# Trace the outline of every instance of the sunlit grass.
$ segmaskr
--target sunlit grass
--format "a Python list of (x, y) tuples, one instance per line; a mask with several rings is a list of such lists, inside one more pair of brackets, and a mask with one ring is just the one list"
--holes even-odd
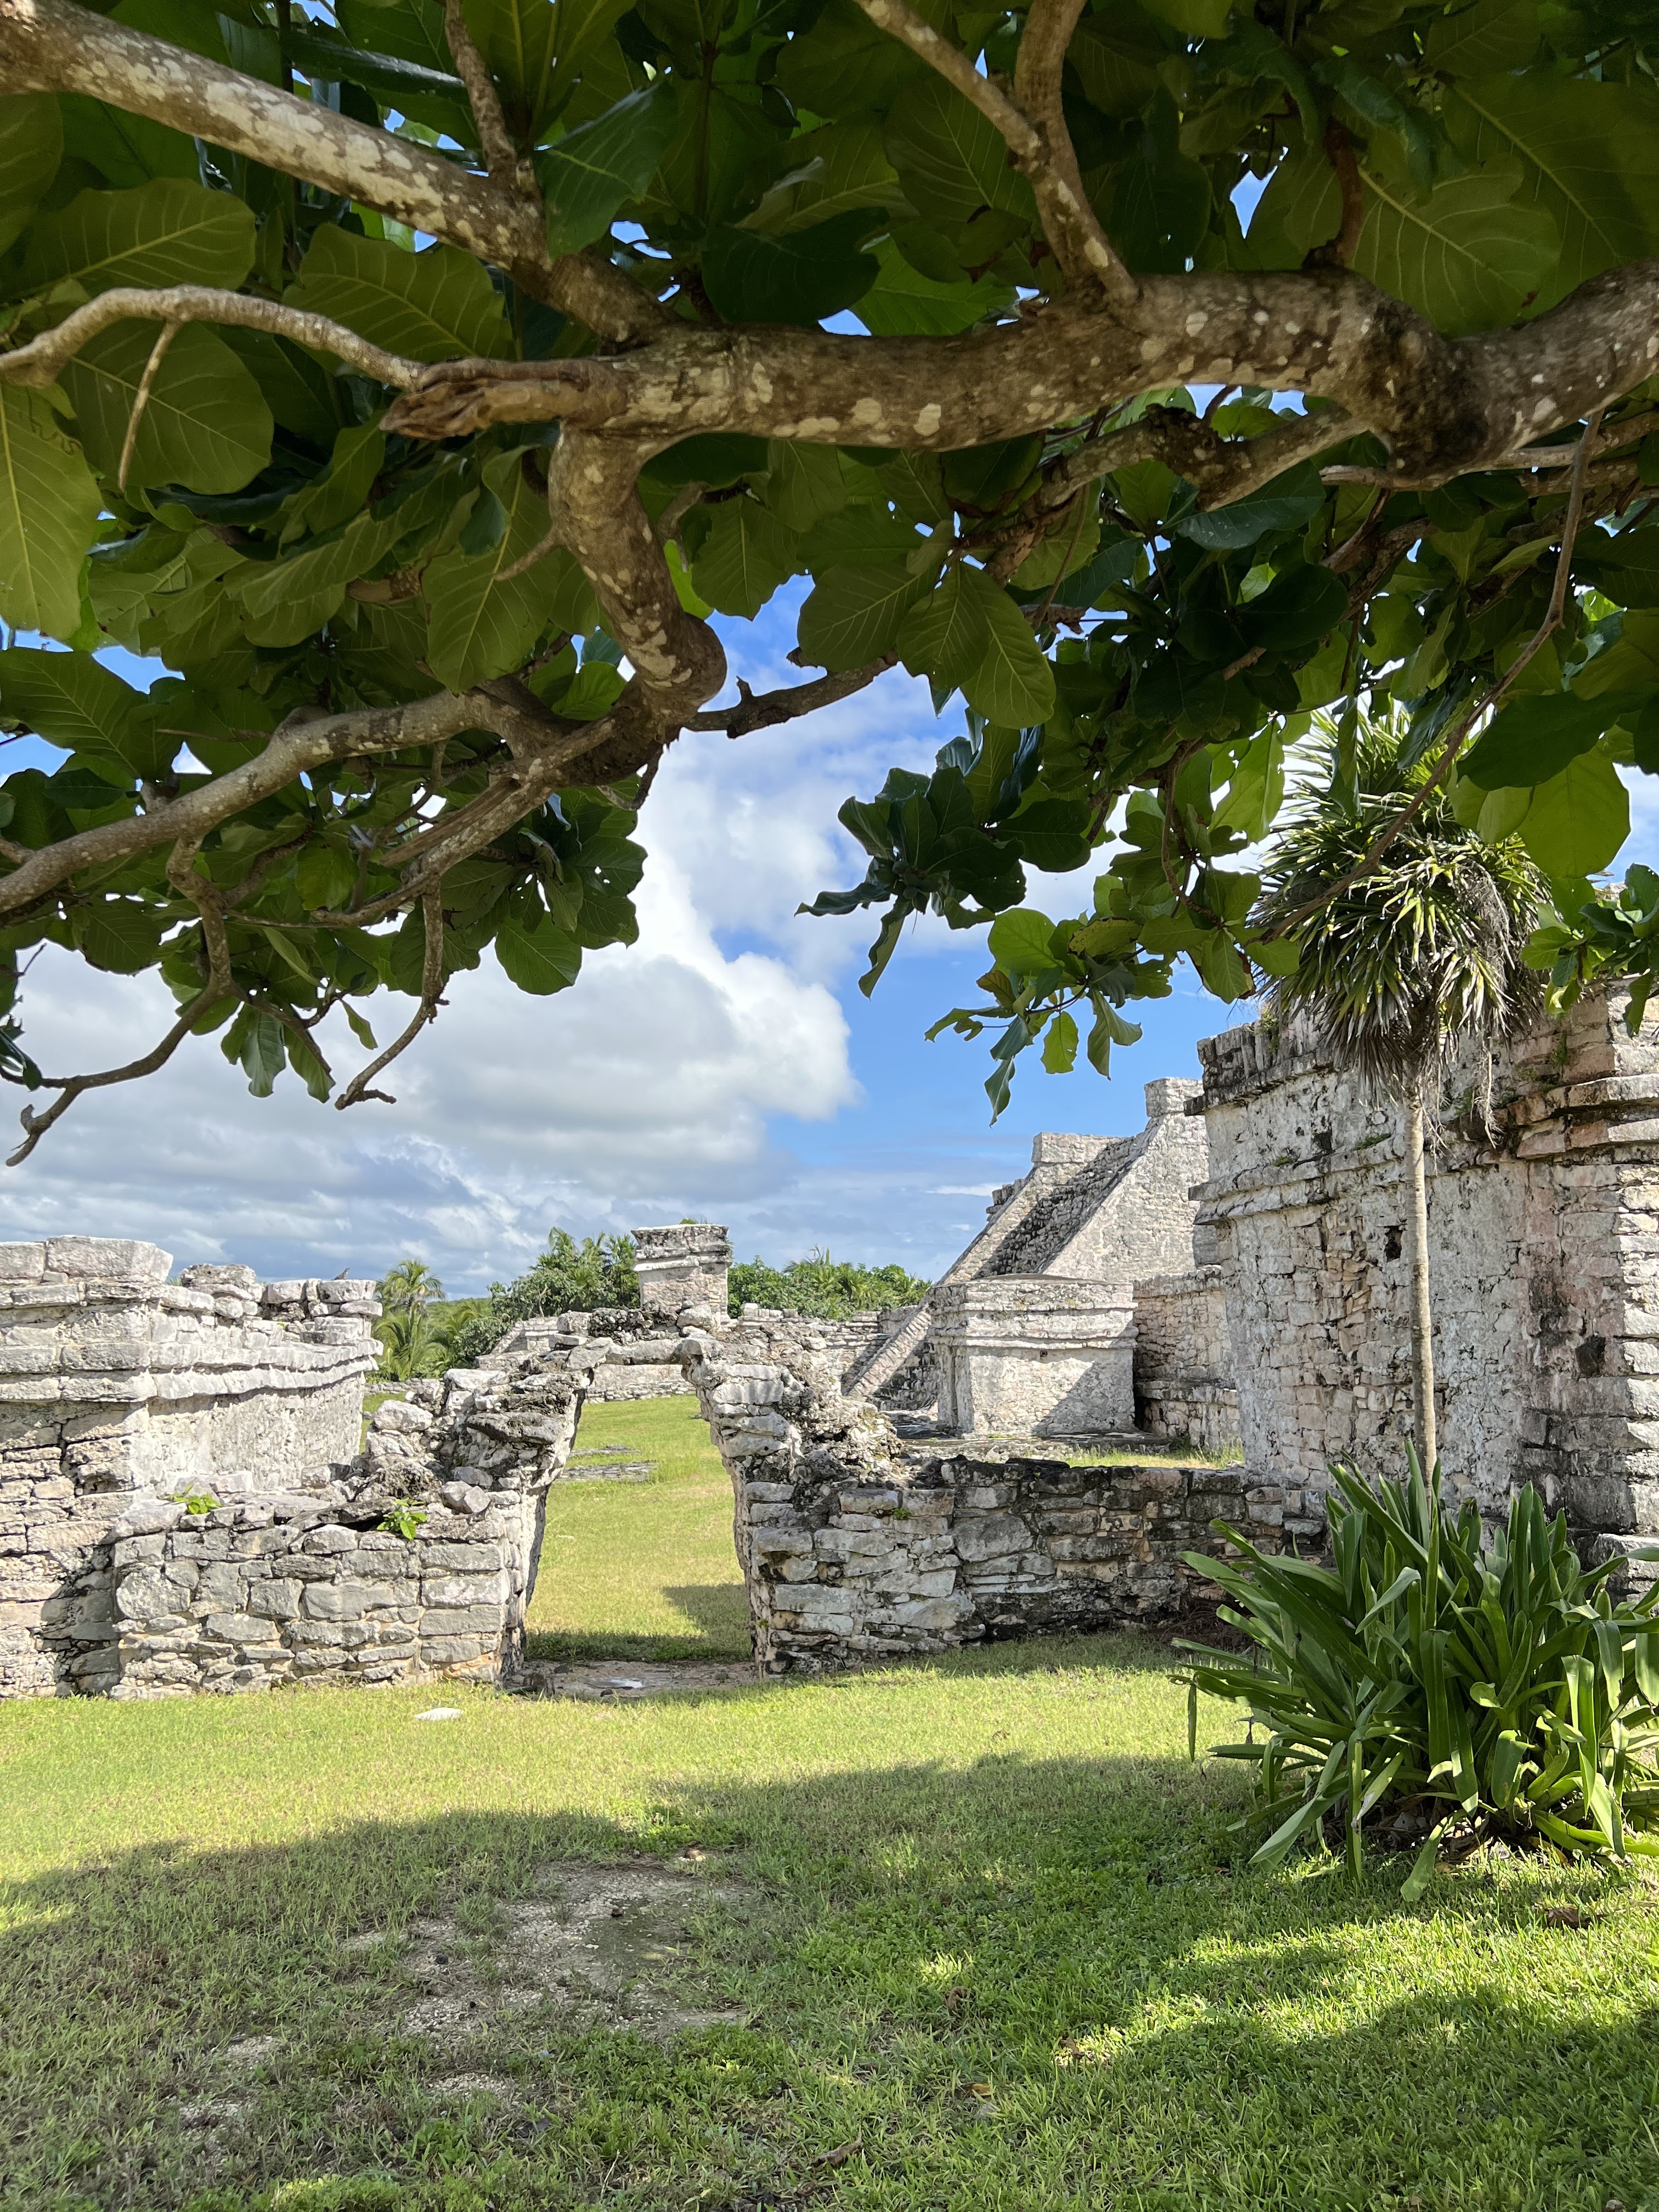
[(733, 1545), (732, 1486), (692, 1398), (683, 1396), (584, 1407), (577, 1447), (615, 1445), (619, 1457), (652, 1459), (654, 1474), (646, 1484), (599, 1482), (555, 1486), (549, 1497), (542, 1566), (530, 1616), (529, 1655), (533, 1657), (625, 1657), (647, 1660), (743, 1660), (750, 1650), (748, 1605)]

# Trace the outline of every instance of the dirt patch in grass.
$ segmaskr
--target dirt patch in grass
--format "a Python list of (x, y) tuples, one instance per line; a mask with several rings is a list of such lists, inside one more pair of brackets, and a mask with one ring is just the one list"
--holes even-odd
[(656, 1663), (614, 1656), (588, 1662), (534, 1660), (526, 1662), (513, 1686), (522, 1693), (569, 1698), (586, 1702), (630, 1703), (654, 1696), (738, 1686), (753, 1687), (771, 1679), (762, 1674), (754, 1661), (743, 1662)]
[(504, 1906), (500, 1936), (486, 1947), (469, 1941), (448, 1918), (416, 1922), (402, 1969), (423, 1991), (401, 2015), (402, 2033), (447, 2044), (498, 2027), (531, 2008), (550, 2002), (569, 2010), (577, 2029), (631, 2028), (659, 2041), (687, 2030), (740, 2023), (740, 2009), (688, 2008), (670, 1986), (698, 1906), (730, 1901), (735, 1889), (643, 1859), (623, 1865), (563, 1864), (544, 1868), (538, 1887), (551, 1893), (523, 1898)]

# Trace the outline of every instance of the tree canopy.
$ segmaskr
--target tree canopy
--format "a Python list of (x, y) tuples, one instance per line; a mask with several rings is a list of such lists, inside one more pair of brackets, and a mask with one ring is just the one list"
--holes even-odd
[[(1015, 11), (919, 0), (248, 0), (0, 1), (0, 720), (61, 750), (0, 791), (0, 945), (9, 989), (45, 939), (118, 975), (160, 969), (178, 1019), (128, 1066), (41, 1074), (10, 1008), (3, 1072), (33, 1088), (20, 1158), (87, 1085), (143, 1075), (209, 1030), (263, 1093), (287, 1066), (318, 1095), (354, 1104), (487, 953), (527, 993), (568, 988), (589, 949), (631, 939), (653, 775), (683, 732), (751, 732), (855, 693), (901, 663), (961, 720), (929, 776), (900, 772), (842, 811), (869, 869), (812, 910), (874, 909), (872, 986), (915, 911), (992, 927), (984, 1002), (945, 1018), (970, 1035), (994, 1023), (993, 1103), (1032, 1042), (1051, 1069), (1107, 1061), (1182, 956), (1226, 1000), (1295, 965), (1295, 927), (1262, 927), (1246, 852), (1273, 828), (1287, 755), (1320, 708), (1338, 717), (1337, 785), (1349, 789), (1359, 707), (1397, 704), (1426, 779), (1481, 836), (1518, 835), (1554, 890), (1554, 987), (1650, 963), (1659, 883), (1594, 899), (1629, 825), (1620, 764), (1659, 769), (1659, 17), (1650, 0), (1040, 0)], [(799, 575), (798, 684), (732, 701), (712, 612), (749, 619)], [(1094, 864), (1081, 913), (1056, 921), (1025, 905), (1026, 875)], [(146, 693), (95, 657), (116, 644), (166, 664)], [(337, 1079), (336, 1009), (366, 1057)], [(1387, 823), (1362, 865), (1388, 866)]]

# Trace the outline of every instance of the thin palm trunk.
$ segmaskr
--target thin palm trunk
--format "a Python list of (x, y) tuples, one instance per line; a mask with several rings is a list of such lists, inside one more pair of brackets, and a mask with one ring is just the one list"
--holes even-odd
[(1425, 1474), (1432, 1469), (1437, 1455), (1430, 1289), (1423, 1097), (1420, 1085), (1413, 1085), (1406, 1100), (1407, 1163), (1410, 1185), (1411, 1224), (1410, 1249), (1413, 1426), (1417, 1452)]

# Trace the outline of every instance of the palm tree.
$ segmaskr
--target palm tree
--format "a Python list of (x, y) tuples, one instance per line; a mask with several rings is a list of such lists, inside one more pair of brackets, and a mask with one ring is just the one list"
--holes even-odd
[[(1516, 837), (1488, 843), (1459, 823), (1443, 789), (1435, 790), (1389, 848), (1387, 868), (1363, 874), (1285, 934), (1301, 954), (1297, 971), (1273, 981), (1269, 1006), (1280, 1016), (1304, 1009), (1335, 1057), (1403, 1105), (1410, 1199), (1413, 1421), (1417, 1451), (1426, 1471), (1437, 1459), (1424, 1155), (1425, 1109), (1434, 1105), (1455, 1049), (1470, 1037), (1491, 1042), (1515, 1033), (1536, 1010), (1541, 993), (1522, 957), (1547, 888)], [(1427, 768), (1407, 760), (1404, 720), (1393, 714), (1360, 719), (1352, 805), (1338, 782), (1334, 729), (1325, 727), (1328, 777), (1271, 854), (1255, 919), (1266, 927), (1281, 922), (1358, 869), (1379, 834), (1426, 781)]]
[(374, 1325), (374, 1334), (380, 1348), (379, 1364), (381, 1375), (400, 1382), (444, 1371), (448, 1363), (448, 1334), (422, 1306), (391, 1307)]
[(387, 1313), (420, 1311), (444, 1297), (443, 1285), (434, 1271), (423, 1261), (410, 1257), (392, 1267), (377, 1286), (379, 1299)]

